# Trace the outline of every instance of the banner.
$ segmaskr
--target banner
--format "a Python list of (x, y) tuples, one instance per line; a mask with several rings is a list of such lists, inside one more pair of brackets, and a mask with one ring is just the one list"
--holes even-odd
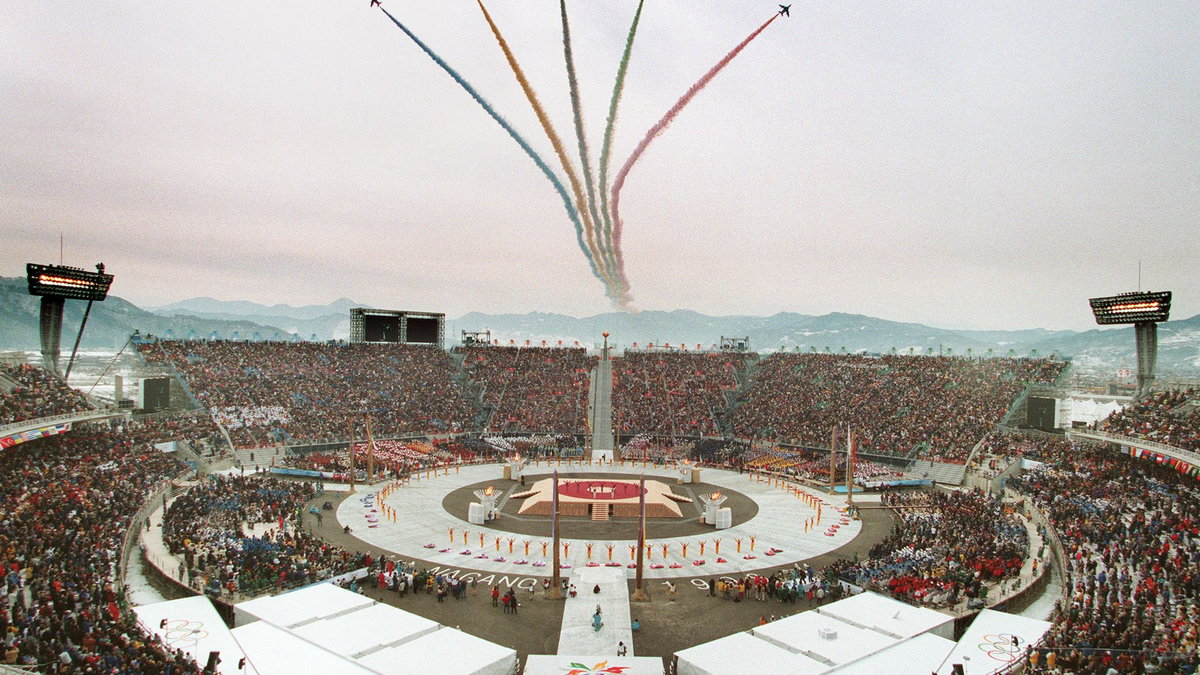
[(9, 448), (18, 444), (38, 439), (38, 438), (51, 436), (65, 433), (71, 430), (71, 423), (67, 422), (47, 426), (15, 433), (11, 435), (0, 438), (0, 448)]

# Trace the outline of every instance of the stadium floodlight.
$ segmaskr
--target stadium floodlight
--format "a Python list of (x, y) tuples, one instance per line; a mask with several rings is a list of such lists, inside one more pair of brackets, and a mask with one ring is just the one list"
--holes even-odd
[(62, 318), (66, 299), (86, 300), (87, 304), (67, 368), (63, 377), (65, 382), (69, 376), (93, 302), (105, 300), (114, 277), (105, 273), (104, 263), (97, 263), (95, 272), (61, 265), (46, 265), (27, 263), (27, 278), (29, 295), (41, 296), (40, 333), (43, 361), (49, 371), (58, 372)]
[(1160, 322), (1168, 320), (1172, 295), (1170, 291), (1161, 292), (1132, 292), (1107, 297), (1093, 298), (1089, 300), (1097, 323), (1101, 325), (1124, 324), (1135, 324), (1147, 322)]
[(1171, 291), (1151, 292), (1136, 291), (1107, 297), (1093, 298), (1089, 300), (1098, 325), (1133, 324), (1135, 328), (1137, 365), (1138, 395), (1144, 393), (1153, 381), (1157, 354), (1157, 323), (1168, 320), (1172, 295)]
[(113, 275), (105, 274), (103, 263), (97, 264), (97, 272), (92, 272), (73, 267), (27, 263), (28, 290), (30, 295), (94, 301), (102, 301), (106, 299), (109, 288), (113, 280)]

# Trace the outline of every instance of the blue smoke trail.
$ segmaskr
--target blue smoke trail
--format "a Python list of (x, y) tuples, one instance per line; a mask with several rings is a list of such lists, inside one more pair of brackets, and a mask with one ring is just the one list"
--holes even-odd
[(439, 66), (449, 74), (511, 137), (526, 153), (550, 181), (561, 198), (575, 229), (578, 245), (587, 258), (593, 275), (601, 281), (605, 281), (584, 241), (582, 224), (578, 212), (562, 183), (550, 168), (514, 128), (502, 117), (492, 107), (460, 74), (435, 53), (408, 28), (385, 9), (380, 7), (381, 11)]

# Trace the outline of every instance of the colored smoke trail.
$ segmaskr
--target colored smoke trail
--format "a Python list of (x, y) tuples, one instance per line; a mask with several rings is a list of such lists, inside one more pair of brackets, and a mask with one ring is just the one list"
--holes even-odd
[(772, 17), (747, 37), (719, 61), (693, 85), (655, 125), (651, 127), (621, 168), (611, 189), (611, 208), (614, 225), (613, 238), (613, 246), (617, 259), (617, 273), (623, 279), (625, 278), (624, 261), (621, 245), (623, 224), (619, 212), (619, 197), (628, 173), (654, 139), (663, 133), (687, 104), (726, 66), (752, 41), (781, 15), (775, 12)]
[[(615, 269), (615, 260), (611, 252), (601, 240), (604, 230), (597, 210), (596, 199), (596, 189), (590, 164), (588, 145), (584, 125), (578, 83), (574, 63), (566, 4), (566, 0), (560, 0), (560, 12), (562, 28), (564, 52), (573, 118), (587, 199), (587, 207), (593, 224), (601, 229), (596, 237), (597, 244), (604, 268), (610, 272)], [(607, 289), (607, 294), (614, 299), (618, 289), (614, 288), (615, 278)]]
[(579, 214), (575, 208), (565, 188), (553, 171), (523, 138), (462, 76), (433, 51), (408, 28), (385, 9), (380, 7), (381, 11), (439, 66), (448, 74), (509, 134), (534, 162), (552, 184), (563, 201), (566, 210), (576, 229), (577, 243), (587, 258), (593, 274), (599, 279), (604, 280), (586, 246), (583, 239), (583, 229), (580, 222)]
[[(639, 4), (629, 30), (623, 54), (618, 69), (611, 98), (600, 158), (599, 185), (603, 223), (604, 246), (613, 259), (617, 255), (613, 243), (613, 223), (609, 208), (608, 191), (608, 174), (611, 146), (617, 118), (617, 111), (622, 94), (629, 62), (644, 3), (644, 0), (639, 0)], [(630, 287), (622, 265), (613, 261), (619, 276), (620, 286), (618, 301), (623, 307), (632, 299), (629, 295)]]
[(583, 219), (584, 237), (587, 243), (586, 253), (593, 268), (598, 268), (598, 277), (605, 284), (606, 294), (613, 285), (608, 271), (604, 266), (602, 260), (597, 260), (598, 250), (595, 240), (595, 232), (579, 180), (561, 141), (524, 73), (500, 31), (481, 0), (476, 0), (510, 67), (548, 138), (566, 174), (575, 198), (576, 211)]

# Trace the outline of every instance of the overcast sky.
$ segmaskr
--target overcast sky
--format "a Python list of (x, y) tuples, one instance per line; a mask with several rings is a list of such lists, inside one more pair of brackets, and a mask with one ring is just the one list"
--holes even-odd
[[(694, 100), (631, 172), (622, 197), (626, 266), (637, 308), (745, 314), (850, 312), (956, 328), (1092, 328), (1087, 297), (1137, 289), (1140, 259), (1143, 288), (1175, 291), (1174, 318), (1200, 312), (1200, 1), (956, 2), (801, 2), (762, 34)], [(532, 161), (475, 102), (368, 1), (76, 2), (0, 2), (0, 276), (23, 276), (25, 262), (58, 262), (61, 231), (68, 266), (105, 262), (116, 277), (112, 292), (144, 306), (199, 296), (291, 304), (326, 303), (342, 295), (374, 307), (461, 313), (547, 311), (583, 316), (613, 309), (588, 267), (558, 195)], [(647, 0), (616, 128), (614, 170), (688, 86), (777, 9), (775, 2)], [(554, 167), (553, 154), (474, 1), (385, 0), (385, 6), (471, 82)], [(492, 0), (488, 5), (568, 147), (575, 148), (556, 1)], [(574, 50), (592, 154), (598, 154), (613, 80), (636, 0), (574, 0), (569, 4)]]

